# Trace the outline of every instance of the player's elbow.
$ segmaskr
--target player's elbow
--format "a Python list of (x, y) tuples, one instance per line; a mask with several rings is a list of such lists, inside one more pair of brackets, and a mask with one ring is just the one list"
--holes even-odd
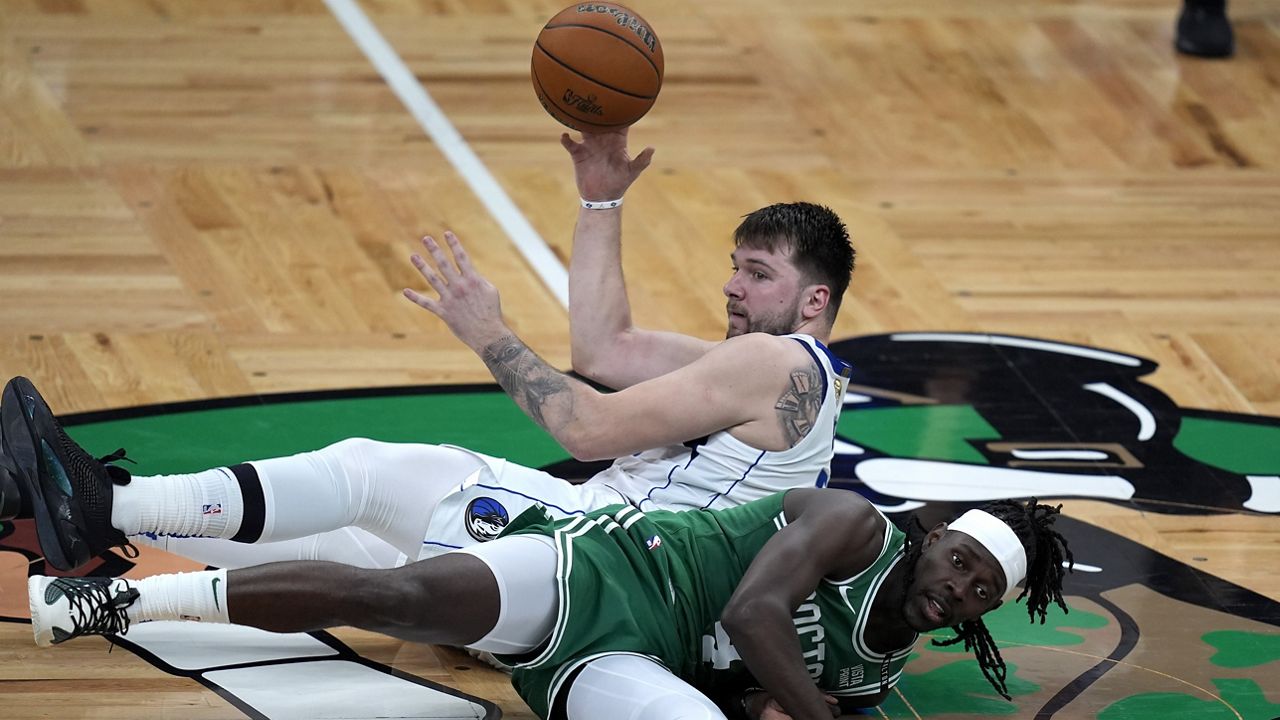
[(592, 343), (574, 343), (571, 352), (571, 364), (575, 373), (596, 383), (612, 387), (608, 380), (616, 366), (616, 354), (612, 349), (613, 344), (605, 342), (594, 342)]
[(593, 446), (589, 443), (573, 437), (560, 438), (560, 445), (576, 460), (583, 462), (588, 462), (607, 458), (600, 456)]
[(609, 459), (614, 457), (606, 440), (592, 423), (586, 422), (575, 422), (556, 438), (562, 446), (575, 460), (586, 462)]
[(574, 338), (571, 344), (571, 362), (574, 371), (598, 384), (617, 389), (621, 387), (617, 380), (626, 372), (629, 362), (637, 352), (635, 335), (630, 328), (619, 328), (608, 332), (600, 332), (588, 337)]
[(571, 349), (571, 363), (573, 371), (579, 375), (592, 381), (599, 382), (600, 366), (601, 361), (597, 350), (591, 347), (583, 347), (583, 344), (574, 343)]
[(766, 599), (756, 596), (741, 596), (732, 598), (723, 611), (720, 622), (725, 631), (734, 642), (744, 641), (754, 630), (768, 625), (768, 618), (776, 614), (776, 608)]

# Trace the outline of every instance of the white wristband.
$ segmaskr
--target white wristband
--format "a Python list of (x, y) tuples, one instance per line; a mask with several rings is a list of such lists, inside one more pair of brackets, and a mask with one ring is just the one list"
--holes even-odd
[(590, 210), (605, 210), (620, 207), (623, 203), (623, 198), (612, 200), (590, 201), (580, 198), (582, 208)]

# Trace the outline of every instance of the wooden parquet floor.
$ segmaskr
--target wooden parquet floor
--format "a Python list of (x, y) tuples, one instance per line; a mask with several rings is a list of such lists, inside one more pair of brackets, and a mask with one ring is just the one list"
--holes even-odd
[[(1280, 417), (1280, 5), (1271, 0), (1232, 0), (1238, 55), (1227, 61), (1194, 60), (1173, 53), (1174, 0), (882, 0), (779, 3), (762, 0), (633, 0), (666, 48), (667, 79), (655, 109), (632, 130), (633, 145), (657, 147), (654, 165), (626, 198), (625, 269), (637, 323), (712, 338), (722, 336), (730, 234), (742, 214), (771, 202), (804, 199), (831, 205), (849, 224), (860, 258), (834, 339), (894, 331), (968, 331), (1032, 336), (1132, 353), (1160, 363), (1149, 381), (1181, 407)], [(292, 0), (5, 0), (0, 3), (0, 376), (31, 376), (61, 413), (193, 400), (341, 388), (489, 382), (485, 367), (437, 321), (399, 296), (417, 277), (405, 258), (423, 233), (455, 229), (500, 291), (512, 326), (553, 365), (569, 366), (567, 312), (323, 3)], [(577, 196), (556, 125), (539, 107), (527, 80), (531, 40), (563, 0), (361, 0), (360, 5), (561, 262), (569, 259)], [(37, 653), (23, 624), (0, 624), (0, 707), (5, 718), (240, 717), (240, 712), (201, 686), (96, 643)], [(1156, 515), (1103, 503), (1075, 501), (1067, 509), (1186, 562), (1280, 602), (1280, 522), (1272, 515)], [(366, 656), (497, 702), (509, 717), (531, 717), (503, 679), (455, 650), (409, 646), (354, 631), (337, 633)], [(23, 606), (7, 569), (3, 606)]]

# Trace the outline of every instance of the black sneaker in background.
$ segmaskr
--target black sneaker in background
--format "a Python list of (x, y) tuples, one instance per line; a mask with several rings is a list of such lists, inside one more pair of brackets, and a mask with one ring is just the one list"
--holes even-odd
[(125, 469), (104, 464), (124, 457), (123, 450), (101, 459), (95, 459), (68, 437), (31, 381), (17, 376), (6, 385), (0, 398), (0, 449), (5, 457), (0, 465), (10, 469), (35, 521), (40, 545), (46, 561), (57, 570), (69, 571), (85, 564), (110, 547), (129, 545), (126, 537), (111, 525), (112, 484), (127, 484), (130, 477)]
[(1226, 13), (1226, 0), (1184, 0), (1184, 6), (1177, 23), (1175, 46), (1178, 52), (1189, 55), (1208, 58), (1229, 58), (1234, 52), (1234, 36), (1232, 27)]

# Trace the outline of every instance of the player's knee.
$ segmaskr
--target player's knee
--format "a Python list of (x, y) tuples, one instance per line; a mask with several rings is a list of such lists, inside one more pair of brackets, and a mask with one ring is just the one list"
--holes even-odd
[(350, 461), (360, 462), (363, 458), (375, 453), (381, 446), (389, 444), (383, 442), (361, 437), (354, 437), (342, 440), (325, 447), (320, 452), (336, 457), (345, 462)]
[(375, 440), (368, 438), (356, 437), (342, 440), (328, 446), (319, 452), (339, 461), (347, 470), (374, 471), (374, 475), (419, 475), (424, 467), (432, 470), (432, 474), (453, 475), (448, 470), (456, 465), (460, 469), (465, 468), (468, 472), (480, 462), (474, 456), (453, 447), (421, 443), (395, 443)]

